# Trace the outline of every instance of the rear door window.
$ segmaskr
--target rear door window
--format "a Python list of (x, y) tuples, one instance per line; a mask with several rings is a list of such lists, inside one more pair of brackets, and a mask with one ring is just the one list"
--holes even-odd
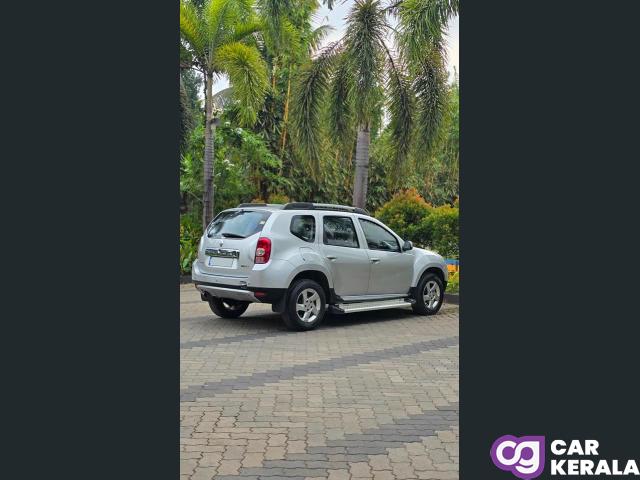
[(354, 248), (359, 248), (359, 244), (354, 224), (350, 217), (336, 216), (325, 216), (323, 219), (323, 240), (324, 244), (329, 245)]
[(290, 228), (290, 232), (295, 236), (306, 242), (312, 243), (315, 239), (315, 220), (314, 216), (308, 215), (296, 215), (292, 217)]
[(207, 230), (208, 236), (214, 238), (245, 238), (262, 231), (264, 225), (272, 212), (262, 211), (239, 210), (237, 211), (231, 211), (221, 212), (212, 222)]

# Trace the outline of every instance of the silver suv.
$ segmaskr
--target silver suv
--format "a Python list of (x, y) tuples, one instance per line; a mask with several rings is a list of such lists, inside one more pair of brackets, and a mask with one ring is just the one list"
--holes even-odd
[(208, 302), (213, 312), (222, 318), (236, 318), (243, 314), (251, 302), (270, 303), (273, 311), (281, 314), (286, 325), (291, 329), (308, 330), (319, 325), (327, 311), (338, 314), (390, 308), (411, 305), (416, 313), (429, 315), (437, 313), (443, 301), (448, 275), (444, 259), (438, 254), (412, 246), (411, 241), (404, 241), (390, 229), (362, 209), (336, 205), (308, 203), (289, 203), (285, 205), (267, 204), (243, 204), (219, 213), (207, 228), (199, 243), (198, 256), (192, 267), (192, 278), (204, 301)]

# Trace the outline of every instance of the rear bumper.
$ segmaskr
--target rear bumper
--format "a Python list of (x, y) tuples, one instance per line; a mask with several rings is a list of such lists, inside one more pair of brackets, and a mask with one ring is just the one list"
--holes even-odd
[[(251, 277), (243, 277), (212, 275), (202, 272), (199, 267), (197, 260), (192, 267), (192, 279), (196, 287), (203, 295), (203, 300), (206, 300), (206, 295), (243, 301), (267, 303), (276, 303), (282, 299), (286, 293), (287, 288), (281, 288), (276, 284), (278, 288), (257, 286), (256, 285), (274, 284), (265, 277), (265, 272), (261, 270), (251, 272)], [(280, 278), (285, 275), (279, 275)], [(280, 272), (275, 272), (276, 275)]]
[(207, 300), (207, 295), (241, 301), (267, 303), (276, 303), (282, 299), (285, 295), (287, 289), (248, 287), (238, 287), (231, 285), (206, 282), (201, 282), (195, 281), (195, 287), (201, 292), (203, 300)]
[(231, 299), (240, 301), (257, 302), (259, 301), (251, 291), (235, 287), (231, 287), (221, 284), (215, 284), (197, 283), (196, 281), (195, 286), (203, 295), (203, 300), (206, 300), (206, 294), (216, 297)]
[(241, 288), (247, 286), (249, 278), (245, 276), (225, 276), (208, 274), (202, 271), (197, 261), (192, 264), (192, 279), (194, 283), (212, 284), (221, 285), (222, 287), (227, 286), (230, 288)]

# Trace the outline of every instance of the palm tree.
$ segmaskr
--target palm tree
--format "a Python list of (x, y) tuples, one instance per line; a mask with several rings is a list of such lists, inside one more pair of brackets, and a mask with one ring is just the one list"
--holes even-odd
[[(365, 208), (367, 192), (371, 128), (384, 112), (388, 115), (396, 167), (402, 167), (413, 151), (427, 152), (433, 144), (443, 114), (446, 89), (445, 55), (443, 30), (449, 19), (457, 13), (459, 8), (459, 0), (401, 0), (385, 6), (380, 0), (356, 0), (347, 18), (347, 28), (344, 36), (321, 51), (299, 76), (293, 111), (297, 144), (310, 163), (311, 171), (317, 174), (320, 169), (320, 159), (325, 143), (321, 128), (326, 110), (328, 114), (329, 135), (333, 142), (345, 149), (351, 149), (356, 144), (353, 206)], [(388, 38), (393, 38), (394, 49), (388, 47)], [(325, 108), (327, 94), (329, 106)]]
[(203, 198), (203, 225), (205, 229), (213, 217), (214, 139), (214, 128), (216, 120), (214, 113), (214, 98), (212, 90), (214, 79), (226, 73), (233, 87), (231, 91), (238, 104), (238, 117), (243, 124), (250, 125), (255, 123), (257, 112), (263, 104), (265, 92), (268, 86), (266, 67), (257, 48), (254, 35), (261, 27), (251, 0), (205, 0), (204, 3), (187, 0), (180, 0), (181, 66), (195, 69), (201, 73), (204, 79), (205, 101), (204, 191)]
[(332, 28), (326, 25), (313, 28), (313, 17), (320, 5), (318, 0), (255, 0), (264, 27), (260, 33), (261, 43), (261, 53), (268, 66), (271, 86), (270, 91), (258, 121), (261, 125), (261, 132), (266, 138), (274, 151), (282, 158), (286, 157), (285, 150), (288, 138), (287, 129), (289, 118), (292, 78), (299, 67), (309, 61), (312, 54)]

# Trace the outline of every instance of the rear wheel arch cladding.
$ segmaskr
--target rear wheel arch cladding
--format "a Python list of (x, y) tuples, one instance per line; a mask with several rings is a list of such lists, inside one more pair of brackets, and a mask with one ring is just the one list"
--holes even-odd
[(314, 268), (300, 270), (295, 274), (289, 283), (289, 286), (287, 290), (289, 292), (296, 281), (300, 279), (307, 279), (312, 280), (319, 284), (323, 289), (327, 303), (328, 303), (331, 297), (332, 285), (326, 272), (322, 270)]
[[(309, 278), (314, 279), (313, 276), (317, 273), (324, 275), (324, 279), (326, 280), (325, 290), (333, 288), (333, 283), (331, 277), (331, 272), (323, 265), (317, 262), (312, 258), (303, 259), (302, 255), (299, 256), (300, 261), (297, 267), (295, 265), (287, 281), (288, 288), (290, 288), (294, 281), (298, 278)], [(305, 272), (311, 272), (309, 277), (304, 277)], [(314, 251), (313, 255), (320, 258), (319, 254)], [(328, 295), (328, 290), (324, 293)], [(296, 263), (289, 262), (293, 265)], [(318, 283), (323, 284), (319, 280)]]

